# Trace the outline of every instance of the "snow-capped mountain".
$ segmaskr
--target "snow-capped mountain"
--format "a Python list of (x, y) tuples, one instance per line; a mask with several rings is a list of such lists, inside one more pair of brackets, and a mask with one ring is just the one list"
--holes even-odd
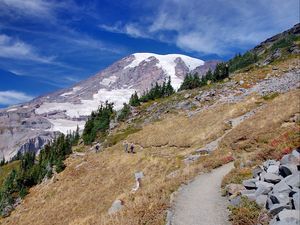
[(71, 130), (75, 130), (77, 126), (83, 128), (87, 117), (92, 111), (97, 109), (99, 105), (107, 100), (115, 103), (115, 109), (120, 109), (125, 101), (126, 103), (134, 91), (141, 93), (150, 87), (155, 82), (161, 83), (170, 76), (174, 88), (178, 89), (186, 74), (198, 72), (202, 76), (209, 68), (213, 69), (218, 61), (205, 62), (202, 60), (183, 55), (177, 54), (160, 55), (152, 53), (135, 53), (124, 58), (116, 62), (104, 70), (86, 80), (80, 82), (70, 88), (61, 90), (48, 95), (37, 98), (28, 103), (8, 108), (0, 111), (0, 158), (3, 154), (7, 160), (19, 151), (32, 150), (36, 151), (43, 145), (54, 137), (56, 132), (61, 132), (65, 133)]

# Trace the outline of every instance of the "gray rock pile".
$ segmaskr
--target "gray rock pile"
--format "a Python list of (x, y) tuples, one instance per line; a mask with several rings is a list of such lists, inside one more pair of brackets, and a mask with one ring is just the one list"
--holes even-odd
[(272, 160), (267, 160), (261, 166), (257, 166), (253, 171), (253, 179), (243, 180), (243, 185), (235, 184), (230, 184), (225, 187), (230, 196), (229, 198), (232, 205), (238, 205), (240, 201), (241, 196), (245, 196), (254, 201), (262, 207), (266, 208), (273, 217), (272, 221), (269, 223), (272, 225), (284, 225), (282, 224), (296, 225), (300, 225), (300, 148), (297, 148), (290, 154), (285, 155), (280, 161)]

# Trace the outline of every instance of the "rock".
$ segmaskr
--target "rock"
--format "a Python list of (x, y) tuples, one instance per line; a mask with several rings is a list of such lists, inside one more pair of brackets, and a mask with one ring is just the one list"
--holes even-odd
[(108, 212), (109, 214), (113, 214), (121, 210), (124, 206), (124, 204), (122, 200), (117, 199), (117, 200), (114, 201), (112, 205), (109, 209)]
[(279, 166), (277, 165), (270, 165), (267, 170), (267, 173), (270, 173), (277, 174), (278, 176), (279, 172)]
[(288, 186), (289, 185), (291, 187), (295, 187), (300, 188), (300, 173), (298, 170), (297, 172), (284, 178), (284, 180)]
[(299, 153), (300, 151), (298, 147), (297, 149), (293, 150), (291, 154), (284, 155), (281, 160), (280, 163), (283, 165), (287, 165), (292, 164), (296, 166), (300, 164), (300, 153)]
[(252, 171), (253, 177), (254, 178), (258, 177), (263, 171), (264, 171), (262, 167), (260, 166), (255, 167)]
[(289, 196), (289, 194), (285, 193), (273, 193), (273, 196), (275, 196), (281, 205), (282, 204), (288, 206), (290, 208), (292, 208), (292, 206)]
[(274, 185), (274, 184), (269, 183), (262, 181), (257, 181), (256, 184), (257, 190), (256, 188), (255, 194), (256, 196), (268, 194), (272, 189)]
[(281, 165), (279, 168), (279, 173), (282, 177), (286, 177), (292, 174), (292, 173), (297, 171), (297, 167), (294, 165)]
[(255, 191), (256, 190), (243, 190), (242, 192), (241, 190), (241, 195), (244, 196), (248, 197), (250, 200), (255, 201), (256, 200)]
[(230, 205), (235, 206), (236, 206), (240, 205), (241, 201), (241, 196), (235, 196), (231, 198), (229, 198)]
[(244, 83), (243, 79), (242, 81), (241, 79), (239, 82), (240, 85), (243, 85)]
[(275, 160), (268, 160), (264, 162), (263, 165), (263, 166), (265, 169), (266, 170), (270, 167), (268, 166), (275, 165), (279, 166), (280, 164), (281, 163)]
[(195, 155), (190, 155), (185, 158), (184, 161), (185, 164), (189, 164), (199, 159), (201, 155), (197, 154)]
[(258, 188), (256, 187), (256, 183), (257, 179), (247, 179), (249, 180), (244, 180), (243, 183), (244, 187), (249, 190)]
[(288, 206), (281, 204), (276, 204), (272, 205), (272, 206), (269, 211), (273, 216), (277, 214), (284, 209), (288, 208)]
[(135, 180), (139, 180), (143, 178), (144, 176), (143, 172), (135, 172), (134, 176), (135, 174)]
[(273, 220), (275, 221), (269, 224), (272, 225), (299, 225), (299, 222), (297, 221), (283, 220), (285, 221), (279, 221)]
[(293, 208), (297, 210), (300, 210), (300, 195), (298, 191), (297, 193), (295, 193), (292, 197)]
[(186, 99), (187, 99), (191, 97), (191, 94), (187, 93), (184, 95), (185, 100)]
[(285, 193), (289, 194), (290, 193), (292, 189), (288, 186), (284, 180), (281, 180), (279, 183), (275, 184), (273, 188), (273, 192), (280, 193)]
[(300, 211), (296, 210), (292, 210), (284, 209), (282, 211), (278, 213), (277, 218), (277, 220), (281, 221), (290, 220), (298, 221), (299, 223), (300, 219)]
[(258, 205), (262, 207), (266, 207), (267, 199), (267, 195), (261, 195), (257, 196), (255, 200)]
[(228, 184), (228, 186), (227, 184), (225, 188), (226, 192), (230, 195), (234, 195), (239, 193), (243, 190), (245, 190), (245, 187), (243, 185), (239, 184)]
[(279, 176), (275, 174), (271, 173), (267, 173), (263, 176), (263, 180), (267, 182), (276, 184), (277, 183), (281, 181), (282, 177)]

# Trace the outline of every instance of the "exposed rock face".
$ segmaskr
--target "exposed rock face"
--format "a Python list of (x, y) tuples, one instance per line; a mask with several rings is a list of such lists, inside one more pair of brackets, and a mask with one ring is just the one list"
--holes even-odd
[[(274, 218), (270, 224), (274, 225), (285, 224), (299, 224), (300, 222), (299, 200), (300, 186), (300, 172), (298, 169), (294, 169), (295, 162), (296, 160), (299, 166), (300, 159), (300, 148), (294, 150), (291, 154), (286, 155), (282, 161), (269, 160), (263, 163), (263, 167), (258, 168), (264, 168), (259, 171), (255, 168), (254, 177), (255, 178), (243, 181), (243, 184), (247, 191), (240, 190), (241, 195), (245, 196), (254, 201), (262, 207), (265, 207)], [(229, 184), (230, 188), (236, 184)]]
[(150, 87), (155, 82), (161, 83), (170, 76), (174, 87), (177, 89), (187, 73), (193, 73), (197, 72), (202, 76), (209, 68), (213, 69), (218, 61), (205, 62), (199, 59), (193, 58), (183, 55), (172, 54), (168, 55), (160, 55), (149, 53), (137, 53), (128, 56), (118, 61), (107, 68), (86, 80), (80, 82), (70, 88), (61, 90), (35, 99), (28, 103), (8, 108), (0, 111), (0, 159), (3, 155), (6, 159), (12, 158), (19, 151), (25, 151), (29, 150), (38, 151), (44, 144), (53, 139), (57, 132), (66, 133), (71, 130), (75, 130), (77, 125), (82, 129), (86, 119), (92, 111), (97, 109), (99, 105), (107, 100), (115, 103), (115, 109), (122, 108), (123, 102), (127, 102), (134, 91), (141, 93)]

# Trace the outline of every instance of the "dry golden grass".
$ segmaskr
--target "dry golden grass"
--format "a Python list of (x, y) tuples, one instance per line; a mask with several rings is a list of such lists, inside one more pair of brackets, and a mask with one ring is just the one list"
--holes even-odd
[[(284, 125), (286, 120), (299, 111), (299, 89), (282, 95), (266, 102), (260, 97), (255, 95), (251, 96), (241, 103), (220, 105), (189, 118), (183, 115), (174, 115), (153, 124), (146, 125), (142, 130), (128, 136), (127, 140), (136, 143), (137, 154), (127, 154), (123, 152), (121, 142), (97, 154), (88, 152), (85, 156), (71, 157), (66, 161), (67, 168), (56, 177), (57, 181), (39, 185), (31, 189), (29, 194), (21, 205), (14, 211), (10, 217), (0, 220), (0, 224), (11, 225), (92, 225), (96, 224), (113, 225), (117, 224), (126, 225), (157, 225), (164, 224), (167, 209), (170, 203), (170, 195), (183, 183), (187, 182), (200, 172), (222, 165), (233, 153), (237, 158), (244, 159), (265, 148), (271, 140), (283, 132), (300, 127), (296, 124)], [(222, 135), (229, 128), (225, 121), (239, 116), (257, 107), (258, 100), (266, 105), (254, 116), (238, 126), (225, 136), (219, 148), (209, 156), (205, 156), (193, 164), (186, 166), (182, 160), (185, 156), (192, 153), (196, 148), (201, 147)], [(120, 199), (124, 201), (125, 205), (123, 210), (112, 216), (108, 215), (107, 211), (115, 199)], [(142, 180), (142, 188), (135, 193), (130, 192), (135, 183), (134, 176), (135, 171), (143, 171), (145, 176)], [(175, 171), (174, 176), (169, 175)]]
[(243, 102), (236, 104), (228, 104), (220, 105), (208, 110), (202, 112), (190, 117), (183, 115), (173, 115), (161, 121), (145, 126), (142, 131), (130, 136), (129, 140), (143, 147), (149, 147), (154, 146), (158, 147), (162, 146), (191, 147), (200, 147), (222, 135), (228, 127), (227, 120), (237, 117), (249, 111), (257, 106), (256, 102), (257, 100), (253, 95)]

